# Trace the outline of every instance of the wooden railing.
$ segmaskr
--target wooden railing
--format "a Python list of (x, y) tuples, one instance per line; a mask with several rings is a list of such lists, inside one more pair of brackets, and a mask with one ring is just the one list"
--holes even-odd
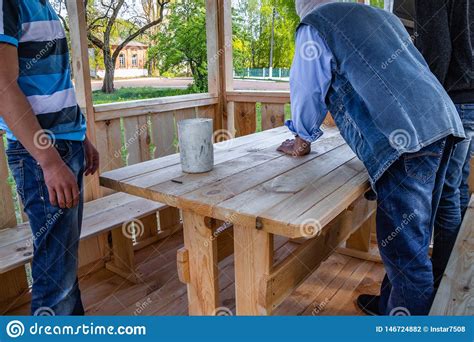
[[(241, 91), (233, 91), (227, 92), (226, 99), (233, 104), (234, 122), (235, 136), (241, 136), (253, 133), (257, 130), (257, 109), (260, 108), (261, 122), (261, 130), (265, 130), (270, 129), (284, 125), (285, 118), (290, 112), (289, 106), (290, 100), (290, 91), (255, 91), (243, 90)], [(335, 124), (329, 112), (323, 124), (329, 126), (334, 126)]]
[(266, 130), (284, 125), (286, 107), (290, 100), (290, 96), (288, 91), (238, 91), (232, 91), (227, 93), (226, 99), (233, 104), (235, 136), (241, 136), (253, 133), (257, 131), (257, 104), (260, 104), (261, 126), (261, 130)]

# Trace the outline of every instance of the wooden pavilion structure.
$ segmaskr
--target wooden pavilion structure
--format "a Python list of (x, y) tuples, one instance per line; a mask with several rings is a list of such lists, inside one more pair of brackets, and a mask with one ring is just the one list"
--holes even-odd
[[(159, 158), (171, 158), (176, 151), (176, 121), (198, 117), (213, 118), (216, 134), (226, 137), (242, 137), (257, 132), (256, 106), (261, 104), (262, 130), (269, 130), (283, 125), (286, 105), (290, 102), (289, 91), (237, 91), (233, 88), (232, 33), (231, 0), (206, 0), (207, 20), (206, 24), (207, 40), (209, 93), (98, 105), (93, 104), (89, 69), (87, 28), (82, 0), (68, 0), (67, 3), (75, 84), (79, 105), (87, 116), (89, 138), (97, 147), (101, 156), (101, 173)], [(186, 314), (188, 310), (186, 286), (179, 281), (188, 277), (176, 264), (176, 251), (179, 263), (186, 262), (186, 256), (178, 250), (182, 246), (181, 215), (178, 209), (165, 204), (154, 203), (102, 187), (97, 174), (86, 179), (85, 197), (86, 201), (85, 226), (80, 246), (80, 282), (88, 314), (125, 315), (149, 315)], [(373, 215), (370, 219), (359, 223), (357, 232), (351, 235), (346, 243), (316, 269), (316, 265), (300, 275), (291, 290), (278, 298), (279, 306), (273, 313), (314, 315), (327, 314), (360, 314), (354, 304), (354, 298), (361, 292), (377, 293), (384, 273), (374, 243)], [(4, 314), (23, 314), (28, 312), (30, 282), (27, 268), (32, 256), (32, 244), (26, 217), (17, 217), (15, 210), (18, 200), (7, 181), (8, 173), (3, 147), (0, 143), (0, 284), (0, 311)], [(225, 257), (218, 263), (221, 276), (218, 280), (223, 314), (231, 314), (235, 309), (234, 266), (231, 251), (223, 248)], [(457, 252), (462, 264), (452, 260), (450, 269), (467, 268), (467, 274), (472, 276), (472, 227), (470, 211)], [(462, 301), (472, 300), (472, 291), (459, 289), (460, 284), (472, 283), (472, 278), (456, 279), (457, 271), (450, 271), (443, 299), (454, 297)], [(295, 251), (308, 242), (277, 236), (273, 242), (278, 259), (298, 255)], [(467, 311), (465, 306), (461, 310), (447, 303), (438, 303), (437, 313), (455, 314)], [(135, 226), (130, 237), (123, 233), (130, 221)], [(359, 207), (348, 202), (344, 215)], [(217, 239), (232, 242), (233, 234), (222, 235)], [(372, 214), (374, 209), (363, 204), (364, 214)], [(461, 245), (470, 249), (465, 255)], [(137, 223), (140, 234), (135, 234)], [(330, 117), (326, 124), (331, 127)]]

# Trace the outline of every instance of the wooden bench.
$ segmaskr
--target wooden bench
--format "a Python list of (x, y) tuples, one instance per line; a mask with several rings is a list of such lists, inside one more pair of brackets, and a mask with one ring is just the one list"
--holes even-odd
[(474, 316), (474, 196), (473, 196), (465, 216), (453, 250), (450, 257), (447, 267), (431, 308), (430, 315), (453, 315)]
[[(87, 203), (84, 207), (84, 217), (81, 235), (80, 258), (87, 258), (83, 245), (92, 238), (110, 231), (112, 238), (111, 258), (107, 258), (101, 265), (105, 264), (106, 268), (133, 282), (139, 282), (141, 276), (135, 269), (134, 250), (157, 241), (171, 234), (181, 227), (178, 210), (161, 203), (144, 199), (123, 193), (116, 193)], [(24, 266), (32, 260), (33, 252), (33, 237), (28, 223), (23, 223), (16, 227), (0, 230), (0, 285), (0, 313), (2, 314), (12, 308), (13, 303), (17, 306), (29, 301), (29, 286)]]

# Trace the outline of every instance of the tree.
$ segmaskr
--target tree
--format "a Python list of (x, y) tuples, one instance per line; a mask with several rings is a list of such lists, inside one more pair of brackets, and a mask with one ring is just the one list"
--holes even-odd
[(197, 92), (206, 92), (208, 88), (207, 79), (206, 17), (206, 10), (204, 0), (183, 0), (175, 2), (171, 5), (167, 19), (155, 37), (156, 45), (150, 51), (149, 59), (156, 61), (157, 65), (161, 72), (167, 72), (182, 69), (186, 67), (190, 70), (194, 79), (193, 86)]
[[(114, 72), (117, 59), (124, 47), (129, 43), (150, 29), (162, 23), (166, 6), (170, 3), (171, 0), (147, 0), (143, 2), (141, 7), (137, 7), (135, 1), (117, 0), (84, 0), (86, 8), (86, 21), (88, 25), (87, 29), (89, 41), (95, 46), (102, 51), (105, 70), (105, 75), (102, 88), (103, 93), (112, 93), (114, 90)], [(65, 8), (66, 0), (53, 0), (56, 8), (66, 30), (69, 30), (66, 21), (61, 12)], [(118, 46), (112, 51), (111, 44), (115, 32), (122, 39), (118, 42)], [(154, 11), (154, 17), (147, 16), (145, 11)]]
[(292, 58), (294, 51), (294, 34), (299, 21), (294, 4), (294, 0), (238, 0), (234, 2), (233, 15), (233, 33), (234, 63), (237, 68), (243, 68), (247, 67), (256, 68), (269, 67), (271, 34), (272, 34), (272, 21), (274, 10), (276, 14), (275, 27), (275, 43), (273, 61), (272, 67), (287, 67), (291, 66)]

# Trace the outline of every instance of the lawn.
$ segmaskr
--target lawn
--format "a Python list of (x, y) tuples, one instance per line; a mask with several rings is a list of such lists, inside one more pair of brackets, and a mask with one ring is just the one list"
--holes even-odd
[(183, 95), (193, 93), (194, 91), (190, 89), (170, 89), (168, 88), (164, 89), (149, 87), (138, 87), (134, 88), (130, 87), (131, 88), (121, 88), (117, 89), (114, 93), (110, 94), (106, 94), (99, 90), (93, 92), (93, 104), (102, 104), (116, 102), (121, 102), (134, 100), (138, 100), (170, 96)]

